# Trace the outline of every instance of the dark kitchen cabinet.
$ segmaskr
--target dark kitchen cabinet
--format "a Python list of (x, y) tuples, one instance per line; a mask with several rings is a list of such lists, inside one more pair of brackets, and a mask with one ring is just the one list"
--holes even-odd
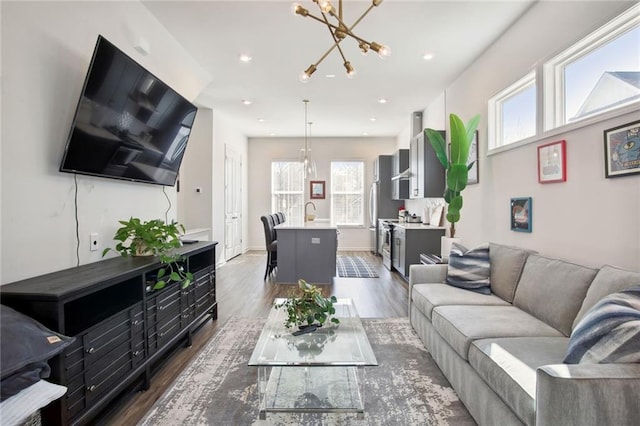
[(402, 223), (394, 225), (393, 232), (393, 241), (392, 260), (393, 268), (406, 279), (408, 278), (410, 265), (415, 264), (420, 264), (420, 253), (439, 253), (440, 249), (441, 237), (445, 235), (445, 228), (426, 226), (420, 224)]
[[(445, 172), (443, 166), (437, 158), (433, 148), (428, 140), (425, 132), (421, 132), (411, 140), (410, 147), (410, 198), (418, 198), (443, 197), (445, 185)], [(440, 130), (440, 134), (445, 138), (445, 132)]]
[(154, 371), (179, 344), (190, 344), (192, 332), (208, 318), (218, 318), (215, 285), (215, 242), (199, 242), (179, 249), (184, 256), (183, 267), (194, 275), (194, 283), (183, 289), (181, 283), (170, 284), (158, 291), (152, 288), (161, 265), (156, 257), (117, 257), (4, 285), (0, 289), (1, 302), (37, 320), (51, 329), (63, 334), (75, 337), (75, 341), (60, 354), (49, 361), (52, 371), (48, 380), (68, 387), (67, 394), (42, 409), (42, 421), (44, 425), (92, 424), (114, 399), (129, 390), (146, 388)]

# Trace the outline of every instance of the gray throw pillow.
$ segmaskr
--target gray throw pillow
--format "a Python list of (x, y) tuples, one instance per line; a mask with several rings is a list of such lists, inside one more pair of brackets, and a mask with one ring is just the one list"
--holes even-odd
[(73, 342), (75, 338), (65, 336), (50, 330), (35, 320), (4, 305), (0, 305), (0, 336), (1, 340), (0, 349), (0, 401), (18, 393), (23, 389), (35, 383), (41, 379), (49, 376), (50, 368), (46, 361), (59, 353), (67, 346)]
[(617, 292), (605, 297), (593, 306), (576, 326), (570, 337), (568, 352), (563, 362), (570, 364), (579, 363), (640, 363), (640, 287)]
[(489, 244), (483, 244), (470, 250), (457, 243), (453, 243), (450, 254), (446, 280), (445, 282), (453, 286), (473, 291), (484, 294), (490, 294), (490, 273), (489, 248)]

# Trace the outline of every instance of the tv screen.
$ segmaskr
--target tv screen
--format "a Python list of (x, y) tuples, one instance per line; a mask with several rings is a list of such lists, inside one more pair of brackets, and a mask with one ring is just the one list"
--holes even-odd
[(60, 171), (171, 186), (175, 183), (197, 110), (195, 106), (121, 51), (103, 37), (99, 36), (85, 81), (65, 149)]

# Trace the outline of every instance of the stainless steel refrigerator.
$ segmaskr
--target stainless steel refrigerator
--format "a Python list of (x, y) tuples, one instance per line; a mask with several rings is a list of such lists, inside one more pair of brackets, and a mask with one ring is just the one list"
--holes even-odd
[(369, 207), (370, 223), (369, 227), (373, 249), (374, 254), (382, 255), (379, 251), (380, 243), (379, 238), (378, 219), (397, 219), (399, 208), (404, 207), (404, 200), (392, 200), (392, 165), (393, 155), (380, 155), (374, 160), (373, 167), (373, 182), (370, 189), (369, 200)]

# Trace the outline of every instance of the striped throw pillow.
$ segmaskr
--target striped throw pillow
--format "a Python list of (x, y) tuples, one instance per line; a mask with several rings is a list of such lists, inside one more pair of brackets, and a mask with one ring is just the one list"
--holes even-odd
[(568, 352), (563, 362), (570, 364), (581, 363), (640, 363), (640, 287), (636, 287), (611, 294), (602, 299), (592, 307), (576, 326), (570, 337)]
[(489, 244), (484, 244), (469, 250), (457, 243), (453, 243), (450, 253), (447, 276), (445, 282), (453, 286), (473, 291), (484, 294), (490, 294), (490, 271), (489, 248)]

